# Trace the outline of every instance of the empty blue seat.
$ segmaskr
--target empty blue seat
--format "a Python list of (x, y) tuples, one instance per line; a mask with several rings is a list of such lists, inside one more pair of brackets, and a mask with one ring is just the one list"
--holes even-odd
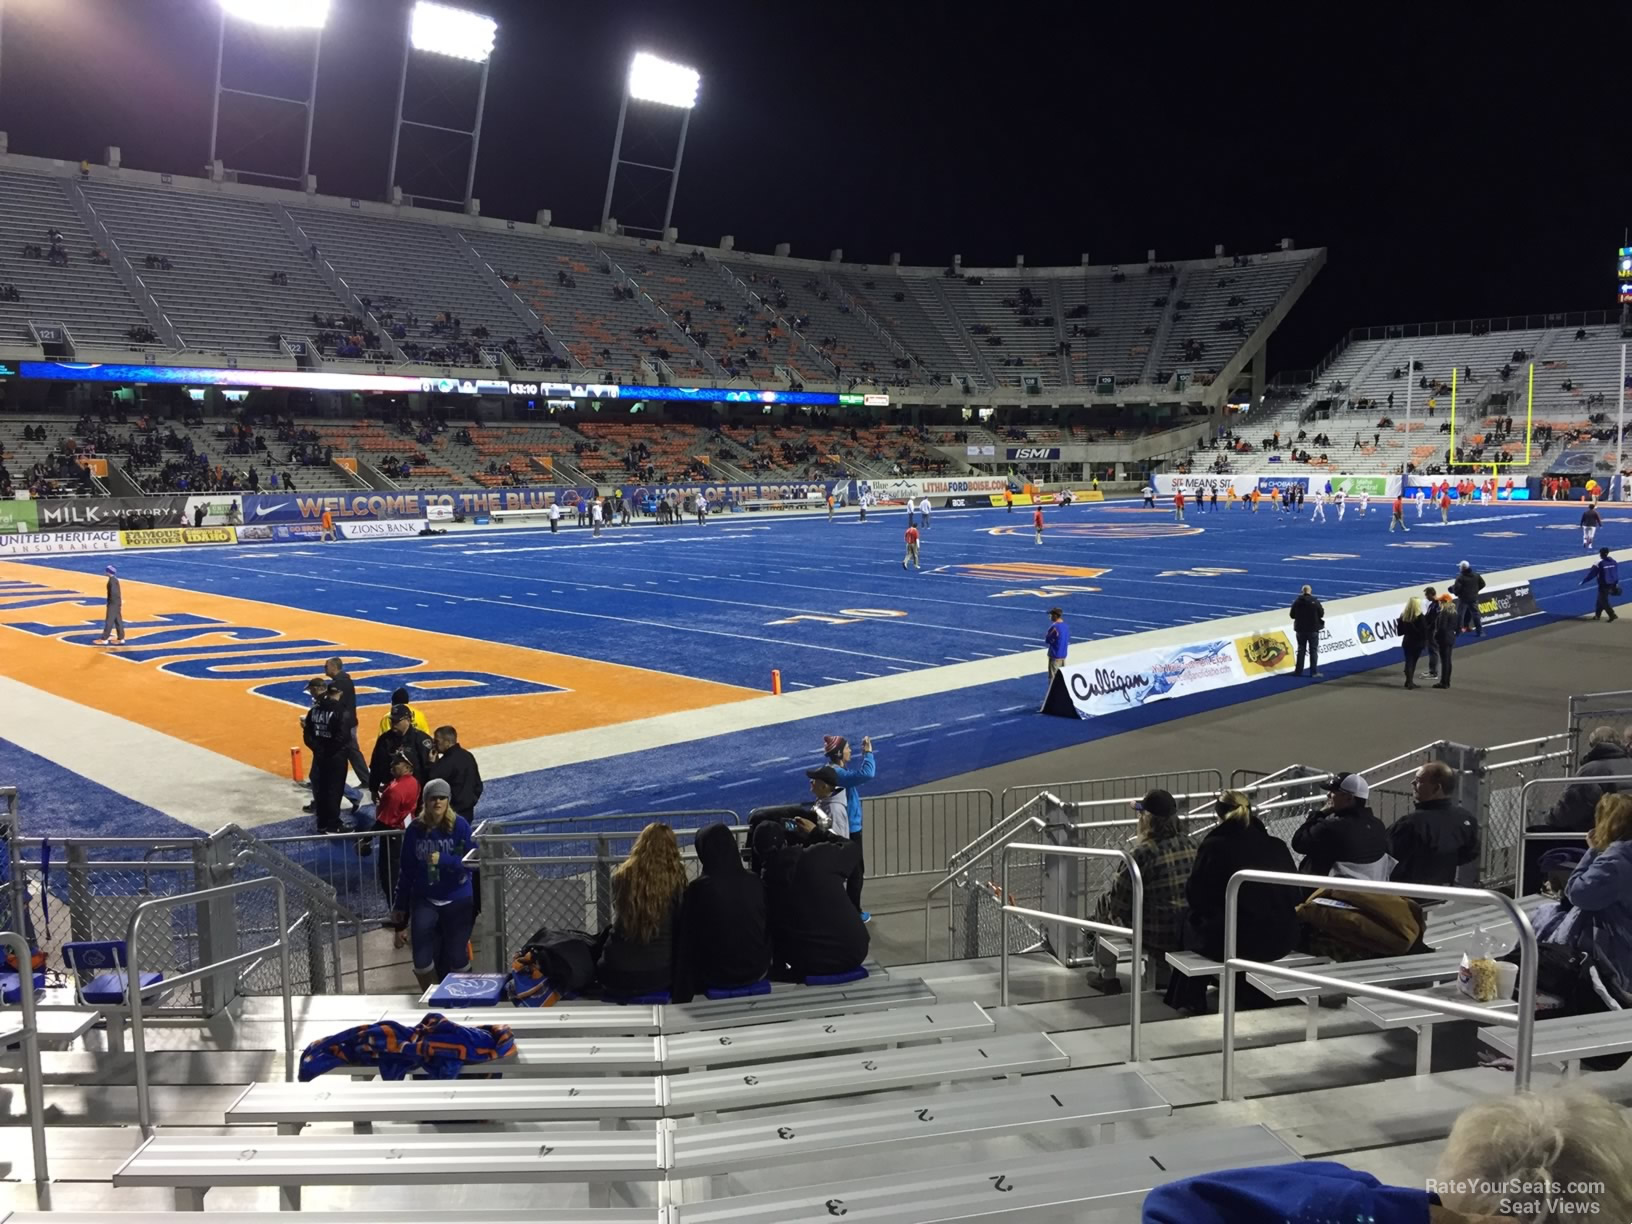
[[(2, 971), (0, 975), (0, 1000), (7, 1004), (18, 1004), (21, 999), (21, 975), (11, 971)], [(45, 985), (45, 973), (37, 970), (33, 975), (35, 992), (43, 990)]]
[(429, 996), (429, 1005), (439, 1007), (494, 1007), (505, 997), (509, 974), (452, 973), (447, 975)]
[(866, 967), (857, 967), (856, 969), (838, 973), (828, 974), (816, 974), (808, 975), (805, 979), (805, 985), (815, 986), (838, 985), (865, 979), (870, 975)]
[[(115, 1005), (127, 1003), (129, 976), (126, 970), (128, 959), (126, 945), (123, 940), (104, 940), (64, 943), (62, 950), (65, 964), (74, 975), (81, 1000), (88, 1004)], [(140, 984), (144, 989), (163, 981), (163, 972), (149, 971), (140, 974)]]
[(706, 998), (713, 1000), (747, 997), (769, 994), (771, 990), (771, 983), (767, 978), (746, 986), (736, 987), (717, 987), (707, 988), (704, 992)]

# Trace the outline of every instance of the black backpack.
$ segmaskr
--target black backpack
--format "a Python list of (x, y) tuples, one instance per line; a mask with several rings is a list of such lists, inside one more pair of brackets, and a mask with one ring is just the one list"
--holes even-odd
[(564, 929), (555, 930), (545, 927), (535, 932), (513, 962), (513, 969), (519, 974), (547, 979), (552, 987), (563, 994), (579, 994), (596, 979), (596, 939), (585, 931)]

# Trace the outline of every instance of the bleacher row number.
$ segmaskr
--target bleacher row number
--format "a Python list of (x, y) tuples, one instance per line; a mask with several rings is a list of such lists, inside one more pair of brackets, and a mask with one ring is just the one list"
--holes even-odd
[[(1003, 1173), (986, 1178), (993, 1184), (995, 1191), (1002, 1193), (1012, 1192), (1016, 1187)], [(830, 1198), (824, 1204), (829, 1215), (840, 1217), (848, 1214), (848, 1209), (841, 1198)]]
[(718, 1040), (720, 1045), (724, 1046), (728, 1046), (732, 1044), (732, 1039), (728, 1036), (721, 1036)]

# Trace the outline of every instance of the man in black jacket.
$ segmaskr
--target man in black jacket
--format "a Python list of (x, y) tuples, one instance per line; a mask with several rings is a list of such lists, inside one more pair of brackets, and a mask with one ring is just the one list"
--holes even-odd
[[(1596, 806), (1602, 796), (1623, 789), (1632, 790), (1632, 784), (1604, 783), (1578, 783), (1566, 788), (1547, 816), (1547, 825), (1556, 831), (1588, 832), (1594, 827)], [(1612, 777), (1618, 775), (1632, 775), (1632, 759), (1618, 732), (1610, 725), (1596, 727), (1589, 735), (1587, 749), (1576, 772), (1577, 776), (1592, 777)]]
[(1397, 862), (1389, 878), (1397, 882), (1454, 886), (1459, 866), (1475, 862), (1479, 855), (1479, 830), (1475, 816), (1454, 803), (1451, 797), (1455, 781), (1453, 770), (1441, 761), (1420, 765), (1412, 782), (1417, 807), (1390, 827), (1390, 852)]
[(311, 776), (313, 795), (312, 807), (319, 832), (339, 832), (342, 828), (339, 815), (347, 767), (347, 756), (355, 734), (355, 718), (344, 709), (339, 688), (331, 681), (314, 680), (307, 685), (315, 703), (302, 722), (303, 740), (312, 757)]
[(684, 959), (696, 990), (743, 987), (762, 980), (770, 969), (771, 955), (765, 888), (760, 879), (745, 868), (735, 834), (723, 823), (713, 823), (698, 831), (694, 842), (702, 873), (684, 889), (680, 929), (687, 953)]
[(471, 753), (458, 744), (458, 734), (453, 726), (441, 726), (435, 732), (435, 751), (429, 769), (430, 780), (441, 779), (448, 782), (451, 794), (451, 805), (455, 813), (474, 826), (474, 812), (483, 792), (483, 784), (476, 761)]
[(1324, 612), (1322, 604), (1313, 594), (1310, 585), (1305, 585), (1290, 607), (1290, 617), (1293, 622), (1297, 641), (1297, 657), (1294, 675), (1302, 677), (1307, 652), (1310, 678), (1318, 677), (1318, 658), (1319, 636), (1324, 624)]
[(334, 686), (338, 689), (340, 704), (351, 716), (352, 736), (348, 749), (348, 763), (356, 773), (359, 783), (370, 785), (370, 769), (357, 740), (358, 711), (354, 681), (344, 669), (343, 660), (337, 656), (325, 660), (325, 672)]
[(391, 721), (390, 730), (377, 737), (371, 757), (369, 783), (374, 802), (378, 804), (380, 794), (391, 780), (391, 761), (400, 750), (408, 759), (414, 776), (422, 787), (430, 778), (431, 758), (435, 747), (431, 738), (413, 727), (413, 711), (409, 706), (399, 704), (392, 707), (389, 717)]
[(1430, 632), (1430, 643), (1433, 653), (1437, 654), (1439, 665), (1439, 679), (1434, 687), (1444, 689), (1451, 687), (1453, 655), (1459, 630), (1458, 614), (1449, 594), (1440, 595), (1437, 605), (1438, 611), (1431, 623)]
[(756, 824), (752, 843), (756, 867), (766, 887), (771, 940), (775, 959), (797, 980), (816, 974), (842, 973), (860, 967), (869, 950), (869, 934), (848, 894), (847, 881), (860, 865), (861, 847), (856, 843), (819, 830), (812, 821), (799, 817), (789, 832), (780, 821), (768, 820)]
[(1476, 637), (1482, 637), (1482, 620), (1479, 608), (1479, 595), (1485, 587), (1485, 581), (1467, 560), (1459, 562), (1459, 573), (1449, 589), (1457, 599), (1459, 628), (1464, 631), (1471, 627)]
[(1325, 806), (1310, 815), (1291, 837), (1292, 850), (1304, 856), (1297, 869), (1303, 874), (1327, 875), (1376, 880), (1387, 879), (1392, 868), (1387, 830), (1368, 807), (1369, 783), (1357, 773), (1341, 773), (1327, 784), (1328, 800)]

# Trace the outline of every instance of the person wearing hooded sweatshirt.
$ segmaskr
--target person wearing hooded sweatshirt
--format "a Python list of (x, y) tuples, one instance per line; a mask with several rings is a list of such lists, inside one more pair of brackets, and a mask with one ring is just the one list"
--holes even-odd
[(1327, 783), (1328, 799), (1324, 807), (1308, 816), (1291, 838), (1291, 849), (1304, 856), (1297, 870), (1304, 875), (1328, 875), (1360, 879), (1387, 880), (1395, 862), (1389, 854), (1389, 840), (1386, 828), (1368, 807), (1369, 783), (1357, 773), (1340, 773)]
[(694, 843), (702, 873), (684, 888), (680, 925), (686, 952), (684, 960), (694, 990), (739, 988), (763, 980), (771, 966), (771, 949), (764, 884), (745, 867), (735, 835), (724, 823), (713, 823), (698, 831)]
[(791, 832), (778, 820), (764, 820), (753, 827), (752, 844), (755, 870), (765, 884), (772, 949), (777, 964), (796, 981), (814, 974), (842, 973), (859, 967), (868, 955), (868, 931), (847, 892), (847, 881), (860, 864), (860, 848), (853, 842), (819, 830), (811, 820), (795, 818)]
[(342, 703), (340, 690), (332, 680), (313, 679), (307, 687), (315, 703), (302, 722), (303, 741), (311, 755), (312, 807), (318, 832), (339, 832), (342, 828), (339, 817), (355, 720)]
[[(1222, 792), (1213, 806), (1218, 823), (1201, 842), (1186, 887), (1187, 910), (1183, 935), (1184, 948), (1221, 961), (1224, 954), (1225, 902), (1227, 885), (1237, 871), (1253, 869), (1293, 873), (1295, 864), (1285, 843), (1273, 836), (1251, 810), (1246, 795), (1238, 791)], [(1238, 896), (1237, 956), (1272, 963), (1295, 948), (1299, 932), (1295, 909), (1304, 896), (1298, 888), (1255, 884), (1242, 888)], [(1170, 1006), (1198, 1012), (1204, 1009), (1209, 979), (1173, 974), (1165, 998)], [(1264, 997), (1243, 982), (1237, 985), (1237, 999), (1242, 1007), (1262, 1006)]]

